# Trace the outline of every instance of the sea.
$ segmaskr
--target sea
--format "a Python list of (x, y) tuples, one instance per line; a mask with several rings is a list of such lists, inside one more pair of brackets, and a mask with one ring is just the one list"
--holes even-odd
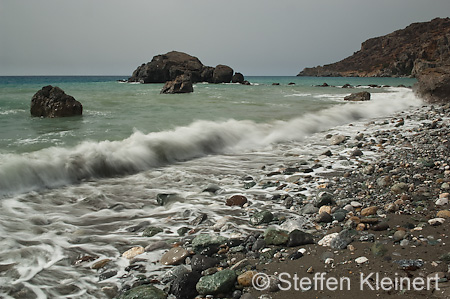
[[(410, 78), (332, 78), (255, 76), (246, 78), (252, 85), (195, 83), (193, 94), (159, 94), (163, 84), (133, 84), (120, 82), (127, 76), (17, 76), (0, 78), (0, 298), (108, 298), (103, 288), (120, 288), (138, 278), (121, 253), (135, 246), (146, 246), (155, 241), (175, 242), (180, 241), (179, 228), (187, 227), (193, 237), (200, 232), (213, 233), (213, 224), (227, 222), (219, 230), (226, 235), (243, 235), (256, 229), (247, 223), (249, 210), (265, 206), (281, 213), (286, 209), (266, 200), (276, 192), (275, 187), (245, 184), (245, 180), (262, 181), (268, 170), (318, 158), (329, 133), (354, 134), (356, 129), (363, 130), (366, 123), (423, 105), (410, 88), (416, 81)], [(30, 117), (31, 97), (45, 85), (58, 86), (83, 104), (83, 116), (51, 119)], [(140, 275), (159, 275), (168, 269), (157, 262), (165, 249), (142, 254), (141, 258), (147, 261)], [(226, 199), (236, 193), (249, 198), (251, 205), (245, 209), (225, 206)], [(370, 91), (372, 100), (365, 102), (346, 102), (344, 96), (361, 91)], [(141, 236), (146, 227), (159, 227), (162, 231), (151, 237)], [(104, 268), (94, 269), (94, 263), (109, 260)], [(299, 192), (308, 197), (312, 191), (305, 188)], [(204, 221), (197, 229), (195, 221), (200, 216)], [(343, 168), (352, 166), (342, 163), (332, 167)], [(203, 191), (208, 188), (218, 189), (216, 193)], [(341, 88), (348, 83), (354, 88)], [(325, 172), (333, 169), (316, 169)], [(329, 87), (319, 87), (326, 82)]]

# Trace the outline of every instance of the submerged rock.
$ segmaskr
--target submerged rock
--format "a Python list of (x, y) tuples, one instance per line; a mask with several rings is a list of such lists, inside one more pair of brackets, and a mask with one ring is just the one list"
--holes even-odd
[(39, 117), (46, 117), (50, 118), (75, 116), (82, 115), (83, 108), (81, 103), (74, 99), (72, 96), (68, 95), (61, 89), (58, 87), (49, 85), (44, 87), (40, 90), (32, 97), (31, 104), (30, 112), (32, 116)]
[(272, 213), (269, 211), (266, 210), (257, 212), (251, 216), (250, 221), (250, 223), (253, 225), (260, 225), (264, 223), (268, 223), (272, 221), (274, 217)]

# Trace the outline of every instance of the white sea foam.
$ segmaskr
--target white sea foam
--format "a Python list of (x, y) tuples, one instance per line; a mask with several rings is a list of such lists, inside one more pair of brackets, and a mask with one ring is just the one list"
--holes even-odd
[(263, 124), (246, 121), (229, 120), (223, 122), (197, 121), (186, 127), (179, 127), (173, 130), (147, 134), (136, 132), (129, 137), (120, 141), (84, 142), (73, 148), (52, 147), (32, 153), (20, 155), (13, 154), (0, 156), (0, 191), (2, 195), (45, 188), (50, 188), (75, 183), (86, 179), (118, 176), (140, 172), (151, 168), (200, 157), (207, 155), (246, 150), (254, 150), (275, 143), (301, 140), (308, 135), (360, 119), (384, 116), (394, 112), (403, 110), (421, 103), (409, 89), (402, 89), (394, 93), (373, 93), (371, 101), (359, 103), (348, 103), (305, 115), (291, 120)]

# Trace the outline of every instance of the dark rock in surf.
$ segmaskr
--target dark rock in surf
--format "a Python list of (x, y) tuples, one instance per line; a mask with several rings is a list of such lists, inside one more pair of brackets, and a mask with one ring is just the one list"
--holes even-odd
[(72, 96), (68, 95), (61, 89), (58, 87), (49, 85), (44, 87), (40, 90), (32, 97), (31, 104), (30, 112), (32, 116), (39, 117), (46, 117), (50, 118), (75, 116), (82, 115), (82, 104), (73, 98)]
[(362, 91), (364, 92), (353, 93), (345, 97), (344, 96), (344, 100), (349, 101), (369, 101), (371, 97), (370, 93), (366, 91)]
[(233, 74), (233, 69), (228, 66), (224, 65), (217, 65), (214, 70), (213, 74), (212, 83), (228, 83), (232, 80)]
[(193, 91), (193, 85), (191, 80), (189, 76), (183, 74), (177, 77), (173, 80), (171, 81), (167, 81), (163, 87), (160, 93), (163, 94), (173, 94), (188, 93), (192, 93)]
[(198, 58), (182, 52), (172, 51), (165, 54), (154, 56), (152, 60), (139, 66), (128, 80), (128, 82), (153, 83), (163, 83), (174, 80), (179, 76), (184, 74), (190, 77), (192, 83), (200, 82), (219, 83), (227, 83), (231, 82), (234, 72), (232, 68), (224, 65), (218, 65), (216, 68), (208, 66), (204, 66)]
[(231, 82), (234, 83), (238, 83), (243, 84), (245, 80), (243, 74), (239, 73), (235, 73), (232, 77), (232, 78)]
[(238, 206), (242, 207), (247, 203), (247, 199), (245, 196), (241, 195), (234, 195), (226, 200), (226, 205), (229, 206)]

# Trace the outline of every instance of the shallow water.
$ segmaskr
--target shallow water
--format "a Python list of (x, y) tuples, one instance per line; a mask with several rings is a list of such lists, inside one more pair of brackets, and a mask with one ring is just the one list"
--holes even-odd
[[(120, 254), (134, 246), (145, 246), (155, 240), (178, 240), (177, 229), (183, 226), (193, 227), (189, 223), (202, 212), (209, 217), (199, 228), (208, 231), (225, 216), (230, 217), (222, 229), (224, 234), (238, 236), (255, 229), (248, 225), (248, 215), (262, 206), (290, 217), (299, 213), (295, 210), (289, 211), (269, 198), (278, 192), (275, 187), (264, 188), (260, 185), (245, 190), (243, 177), (252, 176), (257, 183), (267, 181), (263, 171), (276, 170), (285, 165), (301, 165), (302, 161), (311, 164), (323, 150), (324, 134), (329, 130), (351, 134), (364, 129), (364, 122), (372, 118), (383, 117), (421, 105), (410, 90), (403, 88), (368, 89), (372, 94), (372, 101), (363, 103), (346, 103), (341, 99), (349, 93), (366, 89), (319, 88), (312, 86), (327, 82), (334, 85), (351, 84), (411, 84), (411, 80), (390, 79), (384, 83), (365, 78), (322, 78), (249, 78), (254, 86), (195, 84), (195, 93), (188, 95), (159, 95), (160, 85), (117, 84), (112, 78), (93, 82), (63, 81), (57, 84), (84, 104), (84, 117), (65, 119), (39, 119), (28, 117), (28, 103), (33, 93), (52, 79), (22, 84), (16, 82), (2, 85), (0, 118), (2, 122), (0, 166), (0, 296), (19, 298), (59, 298), (106, 297), (99, 287), (106, 285), (120, 285), (134, 278), (126, 269), (128, 262)], [(252, 203), (246, 210), (227, 207), (223, 202), (232, 194), (245, 194)], [(163, 250), (139, 256), (149, 260), (145, 263), (148, 273), (157, 273), (163, 269), (157, 262)], [(320, 181), (314, 181), (304, 190), (293, 185), (290, 193), (295, 196), (307, 196)], [(158, 226), (165, 230), (151, 238), (143, 237), (139, 227)], [(343, 161), (314, 171), (318, 173), (352, 167), (351, 163)], [(89, 266), (103, 258), (113, 260), (103, 270), (93, 270)], [(156, 199), (158, 194), (176, 194), (166, 205), (160, 206)], [(202, 192), (211, 183), (223, 188), (216, 194)], [(75, 264), (80, 255), (97, 257), (92, 261)], [(101, 274), (110, 271), (117, 271), (116, 275), (107, 279)], [(281, 82), (281, 86), (272, 86), (271, 82)], [(291, 81), (298, 84), (288, 86)]]

